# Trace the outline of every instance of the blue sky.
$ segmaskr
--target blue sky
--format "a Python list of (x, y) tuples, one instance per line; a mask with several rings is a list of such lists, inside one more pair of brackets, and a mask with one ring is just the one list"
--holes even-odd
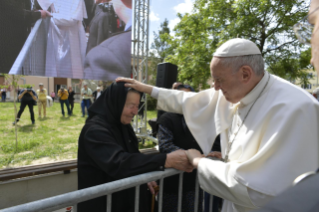
[(154, 38), (153, 33), (154, 30), (157, 33), (160, 28), (160, 24), (167, 18), (169, 21), (169, 26), (172, 32), (174, 26), (178, 23), (180, 19), (177, 17), (177, 13), (185, 14), (186, 13), (190, 13), (193, 7), (193, 4), (194, 0), (150, 0), (150, 16), (149, 29), (150, 27), (149, 36), (149, 41), (150, 45), (152, 43)]

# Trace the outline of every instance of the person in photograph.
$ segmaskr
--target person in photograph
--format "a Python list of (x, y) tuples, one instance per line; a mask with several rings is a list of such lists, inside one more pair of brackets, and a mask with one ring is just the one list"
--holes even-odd
[[(128, 78), (118, 78), (118, 82), (123, 81), (128, 86), (141, 92), (145, 92), (158, 99), (157, 107), (168, 112), (183, 114), (187, 125), (205, 155), (207, 155), (211, 149), (216, 137), (220, 134), (221, 154), (213, 158), (207, 158), (199, 151), (195, 149), (186, 150), (190, 163), (197, 169), (199, 182), (202, 189), (211, 194), (223, 198), (223, 212), (248, 211), (260, 208), (291, 186), (294, 180), (303, 173), (316, 170), (319, 166), (319, 141), (319, 103), (309, 93), (285, 80), (271, 74), (264, 69), (264, 61), (261, 51), (254, 42), (240, 38), (234, 38), (223, 43), (214, 53), (210, 66), (210, 70), (214, 83), (214, 88), (195, 93), (154, 87)], [(297, 158), (296, 155), (303, 155)]]
[[(81, 105), (82, 113), (82, 117), (85, 117), (85, 107), (87, 111), (91, 104), (92, 90), (89, 88), (88, 87), (86, 83), (85, 84), (84, 82), (83, 87), (81, 90), (81, 99), (82, 97)], [(89, 114), (86, 115), (89, 116)]]
[[(201, 150), (195, 139), (192, 135), (188, 128), (183, 115), (174, 113), (164, 113), (157, 121), (159, 125), (158, 134), (158, 139), (159, 149), (161, 153), (169, 153), (180, 149), (185, 150), (190, 149), (194, 149)], [(163, 202), (163, 211), (168, 212), (177, 212), (178, 194), (179, 179), (179, 175), (175, 175), (164, 179)], [(191, 173), (184, 173), (183, 179), (182, 192), (182, 212), (193, 212), (195, 208), (194, 204), (195, 202), (195, 187), (197, 171), (195, 170)], [(186, 92), (194, 92), (194, 89), (190, 86), (179, 83), (174, 89), (180, 90)], [(200, 191), (199, 199), (199, 203), (201, 203), (203, 199), (203, 191)], [(199, 204), (198, 211), (202, 211), (202, 204)]]
[(12, 67), (22, 48), (31, 30), (32, 25), (39, 19), (49, 17), (51, 16), (49, 12), (44, 10), (40, 10), (34, 11), (35, 6), (36, 0), (0, 0), (0, 44), (1, 48), (0, 55), (0, 73), (8, 73)]
[(97, 87), (96, 89), (92, 94), (93, 98), (93, 102), (94, 102), (98, 99), (96, 98), (99, 98), (103, 91), (101, 91), (101, 87)]
[(1, 88), (1, 101), (4, 102), (6, 101), (6, 92), (7, 92), (6, 88)]
[(116, 79), (117, 77), (122, 76), (131, 77), (131, 43), (132, 5), (132, 0), (112, 0), (115, 12), (119, 17), (125, 24), (124, 31), (117, 33), (89, 51), (86, 57), (85, 64), (84, 74), (84, 78), (91, 79), (112, 81)]
[(52, 91), (50, 95), (54, 103), (54, 101), (56, 95), (54, 91)]
[(81, 79), (83, 78), (83, 69), (86, 47), (86, 39), (84, 27), (82, 21), (87, 18), (87, 14), (84, 0), (74, 0), (70, 1), (62, 0), (37, 0), (42, 9), (46, 10), (51, 9), (52, 18), (50, 20), (47, 42), (46, 60), (46, 64), (44, 76), (50, 76), (66, 78)]
[(25, 107), (28, 106), (30, 114), (32, 124), (35, 124), (35, 120), (33, 106), (36, 105), (37, 97), (36, 92), (31, 88), (33, 87), (29, 86), (26, 88), (21, 90), (20, 94), (18, 97), (21, 101), (20, 108), (18, 112), (16, 121), (12, 123), (14, 124), (12, 125), (18, 124), (16, 123), (20, 121), (21, 116), (24, 111)]
[(40, 119), (41, 117), (41, 111), (43, 107), (43, 116), (45, 119), (46, 115), (47, 98), (47, 90), (44, 88), (43, 83), (39, 83), (39, 89), (37, 90), (38, 100), (38, 114)]
[(71, 112), (69, 103), (68, 98), (69, 94), (67, 90), (63, 87), (61, 87), (58, 92), (58, 96), (60, 99), (61, 110), (63, 117), (65, 117), (64, 106), (65, 103), (67, 109), (69, 117), (71, 114)]
[[(138, 148), (138, 141), (130, 122), (138, 112), (138, 107), (140, 102), (141, 94), (133, 89), (126, 88), (123, 83), (112, 83), (103, 93), (89, 109), (89, 116), (80, 134), (78, 141), (78, 189), (83, 189), (136, 175), (153, 171), (162, 171), (166, 168), (175, 168), (184, 171), (191, 172), (192, 168), (189, 164), (184, 150), (179, 150), (169, 153), (162, 153), (151, 155), (141, 154)], [(129, 212), (134, 211), (135, 188), (130, 188), (112, 194), (112, 211), (117, 212)], [(77, 212), (86, 212), (90, 211), (99, 212), (105, 212), (107, 206), (106, 197), (102, 196), (94, 199), (79, 203), (77, 206)], [(149, 212), (150, 208), (147, 203), (147, 194), (146, 185), (140, 185), (139, 212)], [(150, 189), (154, 194), (155, 181), (148, 184)]]
[(70, 106), (71, 114), (73, 114), (74, 102), (75, 98), (74, 97), (75, 93), (72, 87), (73, 86), (69, 86), (68, 92), (69, 94), (68, 99)]
[(87, 53), (93, 48), (101, 43), (111, 36), (112, 34), (116, 32), (117, 22), (115, 13), (113, 7), (113, 5), (110, 0), (98, 0), (94, 5), (94, 15), (92, 19), (89, 24), (88, 29), (89, 35), (86, 53)]

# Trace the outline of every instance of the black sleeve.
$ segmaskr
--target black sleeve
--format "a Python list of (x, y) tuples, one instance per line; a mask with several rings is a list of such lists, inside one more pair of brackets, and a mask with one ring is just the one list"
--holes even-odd
[(39, 19), (41, 18), (41, 12), (39, 11), (34, 11), (24, 10), (24, 17), (27, 24), (30, 25), (34, 23)]
[(166, 158), (166, 154), (146, 155), (139, 153), (129, 153), (124, 150), (121, 145), (119, 145), (115, 139), (109, 131), (101, 128), (98, 130), (90, 128), (85, 134), (83, 141), (84, 142), (83, 146), (86, 152), (90, 158), (94, 161), (97, 166), (115, 180), (140, 174), (152, 171), (160, 170), (164, 170), (164, 167)]

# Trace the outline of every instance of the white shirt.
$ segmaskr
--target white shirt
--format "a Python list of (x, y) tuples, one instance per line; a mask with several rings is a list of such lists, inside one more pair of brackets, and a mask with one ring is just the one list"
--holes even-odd
[[(250, 211), (263, 205), (272, 198), (291, 186), (292, 181), (301, 174), (316, 169), (319, 165), (318, 145), (319, 135), (319, 103), (305, 91), (278, 77), (270, 75), (269, 82), (264, 91), (251, 110), (235, 139), (229, 154), (229, 162), (214, 161), (206, 158), (200, 160), (198, 167), (198, 176), (201, 187), (206, 191), (214, 195), (221, 196), (224, 200), (223, 211)], [(235, 127), (232, 133), (236, 132), (236, 125), (240, 124), (249, 109), (267, 83), (269, 74), (266, 72), (263, 78), (250, 93), (245, 96), (238, 104), (233, 104), (227, 101), (221, 92), (210, 89), (195, 93), (155, 88), (152, 92), (152, 97), (158, 96), (158, 109), (183, 114), (190, 130), (205, 154), (209, 152), (217, 135), (221, 133), (221, 146), (223, 158), (227, 152), (228, 134), (231, 124)], [(232, 118), (235, 113), (234, 120)]]

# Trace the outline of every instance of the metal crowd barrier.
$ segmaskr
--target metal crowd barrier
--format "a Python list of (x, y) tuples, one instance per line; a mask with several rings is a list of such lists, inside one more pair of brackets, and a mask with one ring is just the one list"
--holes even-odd
[[(167, 169), (164, 171), (156, 171), (138, 175), (126, 178), (101, 185), (96, 186), (76, 191), (71, 192), (56, 196), (32, 202), (12, 207), (6, 209), (0, 210), (2, 212), (39, 212), (37, 211), (45, 212), (49, 212), (70, 206), (75, 205), (78, 203), (99, 197), (107, 195), (107, 212), (111, 212), (111, 207), (112, 193), (130, 188), (135, 187), (135, 212), (139, 212), (139, 191), (140, 185), (153, 181), (160, 180), (160, 188), (158, 196), (158, 212), (162, 212), (163, 192), (164, 178), (174, 175), (179, 174), (178, 206), (178, 212), (182, 212), (182, 194), (183, 172), (175, 169)], [(199, 196), (199, 191), (198, 180), (196, 180), (195, 204), (195, 212), (198, 212)], [(211, 199), (211, 206), (212, 204), (212, 197)], [(75, 209), (76, 212), (76, 206)]]
[(26, 41), (14, 63), (12, 67), (9, 72), (9, 74), (20, 75), (36, 75), (40, 76), (44, 74), (46, 63), (47, 36), (50, 18), (40, 19), (36, 22), (31, 31)]

